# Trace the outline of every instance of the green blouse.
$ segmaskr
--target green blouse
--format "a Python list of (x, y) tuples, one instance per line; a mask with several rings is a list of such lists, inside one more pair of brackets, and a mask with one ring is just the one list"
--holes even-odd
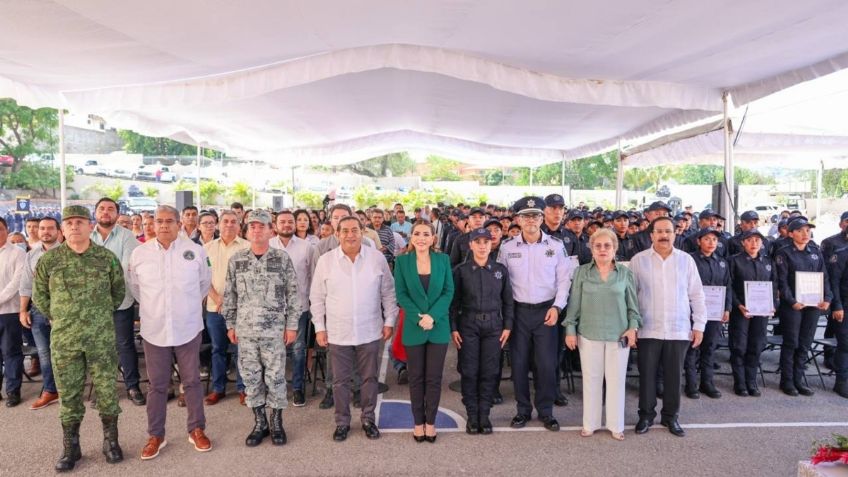
[(641, 328), (642, 320), (639, 313), (634, 275), (626, 266), (616, 263), (604, 282), (601, 277), (594, 262), (582, 265), (575, 271), (569, 296), (566, 318), (563, 323), (567, 335), (571, 336), (579, 334), (587, 339), (597, 341), (617, 341), (626, 330)]

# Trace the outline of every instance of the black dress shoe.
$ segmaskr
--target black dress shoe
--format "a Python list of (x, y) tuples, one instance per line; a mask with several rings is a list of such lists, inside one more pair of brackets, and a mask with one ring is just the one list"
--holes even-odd
[(813, 390), (807, 386), (805, 385), (796, 385), (797, 392), (801, 395), (806, 396), (812, 396), (815, 394)]
[(710, 384), (709, 385), (701, 384), (699, 391), (707, 396), (712, 399), (719, 399), (722, 395), (720, 391), (716, 389), (714, 385)]
[(500, 393), (496, 393), (498, 394), (495, 394), (492, 400), (492, 403), (495, 405), (502, 404), (504, 401), (503, 397)]
[(530, 419), (530, 417), (525, 415), (517, 414), (511, 421), (510, 426), (513, 428), (522, 428), (526, 426)]
[(685, 392), (686, 397), (690, 398), (691, 399), (700, 399), (700, 394), (698, 390), (694, 389), (686, 388), (684, 394)]
[(142, 406), (146, 405), (146, 399), (144, 395), (139, 388), (132, 388), (128, 390), (128, 397), (133, 404), (137, 406)]
[(564, 395), (560, 395), (556, 397), (554, 401), (554, 405), (559, 407), (568, 406), (568, 401), (567, 399)]
[(9, 408), (14, 407), (20, 404), (21, 400), (20, 391), (13, 391), (11, 392), (7, 392), (7, 398), (5, 406)]
[(762, 394), (760, 390), (757, 387), (753, 386), (752, 387), (748, 387), (747, 391), (749, 396), (756, 397), (760, 397)]
[(347, 439), (350, 428), (349, 426), (337, 426), (333, 434), (333, 441), (341, 442)]
[(750, 393), (747, 389), (743, 388), (734, 388), (734, 393), (738, 396), (744, 397), (748, 397)]
[(333, 393), (332, 389), (328, 389), (326, 392), (324, 397), (320, 403), (319, 406), (320, 409), (329, 409), (334, 407), (334, 402)]
[(397, 380), (399, 385), (405, 385), (409, 383), (408, 371), (406, 367), (402, 367), (398, 372), (398, 378)]
[(640, 418), (635, 427), (635, 434), (642, 434), (647, 433), (652, 425), (652, 422), (647, 419)]
[(425, 436), (423, 435), (418, 436), (418, 435), (413, 434), (413, 437), (416, 443), (420, 443), (425, 442)]
[(485, 435), (492, 434), (493, 430), (491, 422), (488, 415), (480, 417), (479, 433)]
[(661, 421), (661, 424), (666, 427), (667, 427), (671, 434), (680, 437), (685, 437), (685, 432), (679, 424), (677, 419), (670, 419), (672, 420)]
[(560, 427), (557, 420), (552, 416), (546, 416), (544, 417), (540, 417), (540, 420), (543, 422), (544, 426), (547, 430), (556, 432), (559, 431)]
[(372, 440), (380, 438), (380, 432), (376, 425), (370, 422), (367, 422), (362, 425), (363, 432), (364, 431), (367, 438)]
[(425, 440), (429, 443), (435, 443), (437, 439), (437, 435), (435, 435), (429, 436), (425, 435)]
[(469, 434), (476, 434), (480, 433), (480, 429), (479, 422), (475, 419), (469, 419), (466, 423), (466, 433)]
[(795, 397), (799, 395), (799, 393), (797, 389), (793, 386), (792, 387), (786, 386), (781, 386), (781, 391), (786, 395)]
[(848, 399), (848, 381), (837, 381), (834, 386), (833, 391), (840, 396), (844, 398)]

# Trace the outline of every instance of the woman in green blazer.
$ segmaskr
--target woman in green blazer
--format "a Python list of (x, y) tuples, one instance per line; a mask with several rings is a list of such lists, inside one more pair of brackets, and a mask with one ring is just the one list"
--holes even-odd
[(413, 225), (408, 252), (396, 259), (394, 272), (397, 300), (406, 313), (401, 340), (406, 349), (411, 407), (415, 425), (413, 433), (416, 442), (436, 442), (435, 421), (440, 399), (443, 368), (450, 335), (449, 309), (454, 289), (449, 257), (435, 251), (434, 244), (436, 234), (434, 228), (430, 223), (419, 221)]

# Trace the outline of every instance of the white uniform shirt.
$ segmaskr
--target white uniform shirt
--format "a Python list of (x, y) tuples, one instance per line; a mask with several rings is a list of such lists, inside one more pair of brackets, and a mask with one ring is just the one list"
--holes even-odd
[(312, 319), (316, 332), (327, 331), (330, 344), (346, 346), (366, 344), (382, 338), (382, 326), (394, 327), (398, 316), (398, 309), (393, 276), (382, 253), (371, 247), (362, 246), (353, 263), (338, 247), (320, 257), (317, 264), (311, 286), (310, 296)]
[(275, 236), (270, 241), (269, 245), (273, 248), (283, 250), (288, 254), (294, 265), (297, 279), (298, 292), (298, 296), (301, 306), (300, 314), (309, 311), (309, 293), (314, 271), (319, 257), (317, 249), (306, 240), (301, 239), (295, 236), (291, 237), (288, 246), (284, 246), (279, 237)]
[(565, 250), (561, 241), (541, 232), (541, 239), (535, 243), (527, 243), (521, 234), (510, 240), (503, 242), (499, 249), (498, 261), (507, 266), (515, 301), (527, 304), (539, 304), (554, 299), (553, 305), (561, 310), (565, 308), (575, 267), (565, 254)]
[(203, 328), (202, 309), (202, 301), (207, 294), (211, 283), (211, 273), (206, 253), (203, 247), (187, 239), (178, 238), (166, 249), (156, 240), (146, 242), (133, 251), (130, 261), (128, 286), (140, 305), (141, 336), (151, 344), (161, 347), (179, 346), (195, 338)]
[[(643, 326), (638, 332), (639, 338), (670, 340), (690, 340), (691, 329), (703, 331), (706, 323), (706, 307), (702, 283), (694, 260), (690, 255), (675, 248), (665, 261), (652, 247), (635, 255), (631, 260), (629, 266), (635, 277), (639, 310), (643, 320)], [(690, 325), (690, 315), (695, 324)]]
[(27, 252), (10, 242), (8, 240), (3, 247), (0, 247), (0, 314), (18, 313), (20, 309), (19, 287), (21, 275), (26, 265)]
[(56, 241), (51, 247), (45, 250), (42, 242), (38, 242), (27, 254), (27, 265), (22, 269), (19, 290), (20, 296), (24, 297), (32, 297), (33, 287), (34, 275), (38, 261), (46, 252), (61, 245), (60, 241)]

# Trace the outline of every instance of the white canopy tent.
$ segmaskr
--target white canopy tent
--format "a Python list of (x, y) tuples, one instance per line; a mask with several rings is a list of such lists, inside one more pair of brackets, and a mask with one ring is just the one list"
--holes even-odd
[(533, 0), (326, 1), (260, 0), (245, 2), (152, 0), (132, 3), (97, 0), (1, 1), (0, 97), (11, 97), (26, 105), (64, 107), (79, 113), (100, 115), (115, 126), (223, 150), (229, 154), (293, 164), (342, 164), (408, 148), (439, 152), (474, 164), (534, 166), (582, 157), (618, 147), (619, 142), (679, 127), (722, 113), (724, 91), (741, 105), (779, 90), (848, 67), (844, 34), (848, 4), (839, 0), (777, 0), (700, 2), (696, 0), (617, 0), (603, 4)]

